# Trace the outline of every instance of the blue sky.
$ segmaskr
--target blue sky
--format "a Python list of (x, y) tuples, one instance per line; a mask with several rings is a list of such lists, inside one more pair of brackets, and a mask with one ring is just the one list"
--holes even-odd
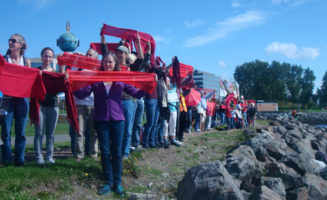
[[(56, 39), (65, 32), (65, 24), (68, 19), (71, 24), (71, 30), (80, 40), (80, 46), (76, 51), (85, 52), (89, 46), (90, 42), (98, 42), (100, 38), (99, 33), (103, 23), (118, 27), (133, 29), (151, 34), (156, 39), (157, 45), (156, 52), (166, 63), (170, 63), (172, 56), (178, 56), (181, 62), (192, 65), (197, 69), (210, 72), (225, 78), (232, 78), (236, 66), (256, 59), (269, 62), (273, 60), (295, 64), (310, 68), (314, 71), (316, 78), (316, 88), (320, 87), (322, 78), (327, 69), (327, 27), (323, 19), (327, 19), (327, 0), (207, 0), (203, 1), (185, 0), (167, 0), (163, 1), (143, 0), (134, 1), (128, 0), (122, 1), (100, 0), (89, 1), (83, 0), (7, 0), (2, 2), (0, 17), (2, 21), (2, 27), (0, 33), (0, 53), (4, 54), (8, 46), (8, 40), (12, 33), (21, 33), (27, 41), (28, 46), (26, 57), (38, 57), (42, 48), (48, 46), (52, 47), (57, 55), (62, 52), (56, 45)], [(116, 38), (108, 37), (107, 41), (117, 42)]]

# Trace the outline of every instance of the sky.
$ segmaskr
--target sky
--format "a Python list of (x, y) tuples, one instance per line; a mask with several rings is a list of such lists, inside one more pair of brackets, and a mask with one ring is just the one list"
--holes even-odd
[[(56, 46), (56, 40), (66, 31), (65, 27), (68, 20), (71, 25), (71, 31), (80, 41), (80, 47), (75, 51), (86, 52), (90, 43), (100, 41), (100, 29), (104, 23), (115, 27), (126, 28), (148, 33), (156, 39), (156, 55), (161, 57), (169, 65), (173, 56), (177, 56), (182, 63), (191, 65), (196, 69), (212, 73), (223, 78), (233, 78), (233, 74), (236, 67), (246, 62), (257, 60), (265, 61), (270, 63), (274, 60), (298, 65), (313, 70), (316, 77), (315, 90), (321, 86), (323, 76), (327, 69), (327, 27), (323, 19), (327, 20), (327, 0), (206, 0), (202, 1), (186, 0), (167, 0), (163, 1), (143, 0), (134, 1), (130, 0), (121, 1), (103, 0), (3, 0), (0, 16), (2, 22), (0, 34), (0, 54), (5, 54), (8, 47), (8, 40), (13, 33), (21, 33), (25, 38), (28, 45), (26, 56), (31, 58), (39, 57), (42, 48), (49, 46), (58, 54), (63, 52)], [(107, 42), (118, 42), (119, 38), (107, 37)]]

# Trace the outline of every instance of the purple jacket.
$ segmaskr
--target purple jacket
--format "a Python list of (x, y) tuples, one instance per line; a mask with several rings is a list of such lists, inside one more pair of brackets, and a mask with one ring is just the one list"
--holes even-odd
[(122, 93), (123, 91), (135, 98), (140, 98), (146, 94), (143, 91), (139, 90), (132, 86), (121, 82), (113, 82), (108, 95), (103, 82), (98, 82), (80, 89), (74, 93), (78, 98), (82, 99), (90, 95), (93, 90), (94, 96), (94, 121), (110, 121), (125, 120), (121, 104), (122, 100)]

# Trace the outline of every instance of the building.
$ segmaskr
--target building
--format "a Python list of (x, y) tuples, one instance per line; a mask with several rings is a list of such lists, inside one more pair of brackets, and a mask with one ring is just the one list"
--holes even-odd
[(196, 87), (208, 89), (212, 89), (216, 90), (215, 95), (217, 97), (219, 97), (219, 89), (220, 77), (217, 76), (211, 73), (206, 72), (198, 70), (195, 70), (194, 73), (194, 80)]

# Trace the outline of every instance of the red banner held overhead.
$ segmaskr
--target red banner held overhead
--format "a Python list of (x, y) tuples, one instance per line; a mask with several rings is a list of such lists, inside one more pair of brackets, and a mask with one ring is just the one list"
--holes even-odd
[(101, 65), (101, 61), (98, 60), (93, 58), (87, 57), (82, 55), (78, 55), (69, 53), (64, 53), (63, 55), (58, 57), (58, 63), (59, 65), (63, 65), (72, 66), (84, 69), (98, 71)]
[(130, 40), (135, 42), (137, 39), (137, 34), (139, 34), (141, 42), (141, 44), (143, 52), (146, 52), (147, 48), (147, 42), (150, 41), (151, 45), (151, 64), (154, 65), (155, 61), (155, 50), (156, 44), (154, 39), (150, 34), (142, 32), (139, 32), (135, 30), (122, 28), (115, 27), (104, 24), (101, 30), (101, 35), (107, 35), (122, 38), (120, 39), (125, 39)]

